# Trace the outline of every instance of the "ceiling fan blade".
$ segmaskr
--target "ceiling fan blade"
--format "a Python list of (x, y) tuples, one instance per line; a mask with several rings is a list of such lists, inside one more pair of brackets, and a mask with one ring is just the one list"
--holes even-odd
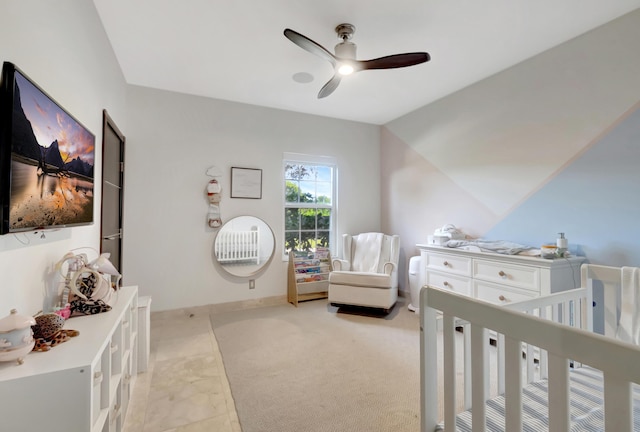
[(329, 96), (338, 86), (340, 82), (341, 78), (341, 76), (337, 74), (335, 74), (322, 88), (318, 94), (318, 99), (320, 99)]
[(284, 31), (284, 35), (295, 44), (311, 53), (329, 61), (334, 67), (336, 63), (336, 59), (333, 54), (317, 43), (305, 36), (293, 30), (287, 28)]
[(375, 59), (357, 62), (357, 70), (382, 69), (398, 68), (411, 66), (426, 62), (430, 60), (430, 55), (425, 52), (417, 52), (413, 53), (408, 53), (391, 55)]

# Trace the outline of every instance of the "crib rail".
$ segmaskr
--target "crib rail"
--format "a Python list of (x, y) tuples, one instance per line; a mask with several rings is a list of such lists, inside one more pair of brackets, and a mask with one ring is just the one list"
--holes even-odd
[[(438, 402), (438, 380), (443, 380), (444, 431), (455, 431), (457, 409), (456, 346), (455, 341), (456, 327), (463, 327), (463, 354), (464, 408), (472, 407), (473, 432), (484, 432), (486, 428), (485, 402), (489, 397), (489, 372), (488, 339), (491, 334), (497, 340), (497, 364), (498, 392), (505, 395), (505, 426), (508, 431), (522, 430), (522, 384), (542, 378), (549, 378), (549, 431), (570, 431), (569, 400), (569, 366), (583, 363), (602, 371), (604, 376), (605, 418), (605, 431), (631, 431), (633, 426), (631, 383), (640, 383), (640, 351), (637, 347), (592, 332), (592, 288), (590, 283), (579, 288), (504, 306), (495, 305), (436, 288), (424, 287), (421, 292), (421, 397), (422, 405), (421, 432), (433, 431), (439, 423)], [(443, 353), (442, 378), (438, 376), (438, 320), (442, 323)], [(583, 276), (595, 277), (598, 270), (600, 277), (609, 276), (613, 279), (613, 271), (583, 268)], [(526, 356), (526, 368), (521, 367), (523, 350)], [(614, 282), (605, 284), (605, 288), (614, 286)]]
[(216, 237), (215, 243), (215, 254), (218, 262), (222, 263), (245, 262), (260, 264), (259, 251), (260, 253), (259, 242), (259, 230), (250, 230), (248, 231), (219, 231)]

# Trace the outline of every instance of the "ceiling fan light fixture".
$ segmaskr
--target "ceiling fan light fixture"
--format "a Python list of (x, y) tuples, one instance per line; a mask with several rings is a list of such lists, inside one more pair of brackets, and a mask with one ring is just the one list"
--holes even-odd
[(346, 62), (344, 62), (339, 64), (338, 69), (338, 73), (344, 76), (352, 74), (354, 71), (354, 67), (350, 64)]

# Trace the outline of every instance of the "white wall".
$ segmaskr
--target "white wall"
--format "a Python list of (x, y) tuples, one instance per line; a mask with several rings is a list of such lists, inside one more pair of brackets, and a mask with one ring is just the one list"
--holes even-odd
[[(126, 129), (125, 106), (125, 82), (92, 2), (84, 0), (58, 0), (54, 1), (22, 0), (18, 1), (2, 0), (0, 8), (0, 60), (13, 62), (25, 73), (96, 135), (96, 167), (101, 167), (102, 110), (106, 109), (119, 126)], [(70, 249), (87, 246), (99, 249), (101, 178), (100, 169), (96, 169), (94, 210), (97, 221), (91, 226), (47, 232), (44, 239), (32, 233), (0, 236), (0, 317), (16, 307), (21, 313), (34, 314), (42, 308), (45, 272)]]
[[(281, 260), (283, 242), (283, 199), (282, 168), (283, 152), (294, 152), (337, 158), (339, 182), (338, 201), (339, 208), (338, 233), (354, 233), (380, 229), (380, 128), (376, 126), (325, 118), (138, 87), (130, 86), (128, 92), (128, 125), (126, 131), (125, 205), (123, 270), (126, 284), (139, 284), (141, 294), (153, 296), (153, 311), (285, 295), (287, 279), (286, 263)], [(257, 278), (255, 289), (250, 290), (248, 281), (224, 275), (212, 261), (214, 230), (206, 226), (208, 203), (206, 196), (207, 168), (215, 165), (223, 171), (221, 211), (223, 222), (239, 215), (252, 215), (263, 219), (274, 232), (276, 240), (276, 256), (266, 271)], [(263, 169), (262, 199), (231, 199), (229, 194), (231, 166)]]
[[(558, 232), (566, 231), (573, 252), (588, 253), (589, 260), (610, 265), (640, 265), (637, 228), (626, 221), (640, 213), (640, 201), (634, 199), (638, 183), (639, 141), (637, 115), (632, 114), (640, 105), (640, 57), (637, 50), (640, 37), (640, 13), (639, 9), (620, 18), (385, 125), (382, 132), (382, 171), (383, 179), (382, 220), (383, 230), (402, 230), (406, 266), (410, 256), (418, 254), (415, 244), (425, 242), (428, 234), (447, 223), (453, 223), (473, 237), (515, 241), (534, 246), (555, 241)], [(625, 132), (622, 137), (614, 137), (622, 125)], [(596, 150), (597, 158), (587, 154)]]

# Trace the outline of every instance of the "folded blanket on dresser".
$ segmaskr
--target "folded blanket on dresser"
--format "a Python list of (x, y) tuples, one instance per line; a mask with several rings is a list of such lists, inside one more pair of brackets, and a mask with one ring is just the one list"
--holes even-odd
[(446, 244), (447, 247), (454, 248), (461, 248), (475, 251), (490, 252), (511, 255), (515, 255), (527, 250), (534, 249), (533, 247), (523, 245), (511, 242), (499, 240), (494, 241), (486, 240), (449, 240)]

